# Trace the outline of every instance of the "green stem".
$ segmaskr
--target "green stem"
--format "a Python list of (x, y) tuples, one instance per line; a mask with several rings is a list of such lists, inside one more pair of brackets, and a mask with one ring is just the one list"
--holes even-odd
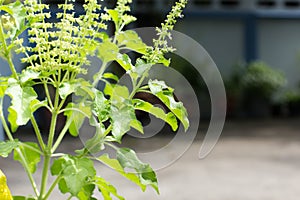
[(109, 146), (115, 150), (116, 150), (116, 151), (120, 149), (120, 148), (111, 143), (107, 142), (104, 143), (108, 146)]
[(59, 105), (57, 110), (59, 110), (58, 115), (60, 112), (60, 111), (64, 105), (67, 99), (67, 98), (63, 99), (62, 99), (60, 103), (60, 105)]
[(17, 71), (16, 73), (15, 67), (12, 61), (11, 55), (9, 49), (7, 48), (7, 44), (4, 36), (4, 32), (3, 30), (2, 23), (0, 23), (0, 41), (2, 44), (3, 49), (5, 58), (7, 59), (10, 69), (14, 78), (18, 80)]
[[(17, 151), (20, 156), (21, 160), (21, 163), (24, 168), (29, 179), (33, 189), (37, 197), (38, 195), (39, 197), (39, 192), (37, 188), (37, 186), (27, 163), (22, 152), (19, 148), (14, 149)], [(0, 99), (0, 108), (1, 108), (0, 112), (0, 116), (3, 127), (10, 141), (14, 141), (14, 139), (10, 130), (8, 126), (2, 111), (3, 106), (2, 105), (2, 99)]]
[(3, 114), (2, 107), (3, 109), (3, 100), (4, 99), (0, 98), (0, 109), (1, 107), (0, 112), (0, 116), (2, 124), (6, 134), (10, 141), (14, 141), (14, 139), (7, 124), (7, 123)]
[(61, 157), (67, 154), (61, 153), (53, 153), (52, 156), (52, 158), (59, 157)]
[(63, 113), (67, 111), (75, 111), (80, 113), (86, 116), (87, 117), (89, 116), (81, 110), (77, 108), (72, 108), (74, 107), (70, 108), (66, 108), (62, 109), (57, 113), (59, 114)]
[(21, 145), (37, 153), (41, 155), (43, 155), (43, 152), (35, 148), (34, 148), (31, 146), (25, 143), (21, 143)]
[[(104, 137), (110, 133), (112, 129), (112, 125), (109, 125), (109, 126), (105, 131), (103, 134), (103, 138)], [(88, 151), (90, 150), (86, 149), (85, 150), (80, 156), (81, 158), (85, 156), (90, 152)], [(95, 146), (91, 146), (90, 149), (91, 149)], [(97, 145), (96, 143), (95, 145)]]
[(103, 73), (105, 72), (107, 63), (105, 62), (103, 62), (98, 73), (97, 72), (97, 77), (95, 79), (93, 83), (93, 87), (96, 87), (99, 81), (102, 77)]
[(59, 93), (58, 88), (59, 84), (57, 84), (55, 97), (54, 103), (54, 107), (52, 111), (51, 123), (50, 126), (48, 142), (48, 149), (51, 150), (53, 143), (55, 132), (57, 120), (58, 115), (59, 111), (58, 107), (59, 105)]
[(48, 144), (47, 146), (49, 150), (52, 148), (54, 138), (56, 125), (58, 115), (57, 114), (55, 110), (52, 114), (51, 121), (50, 129), (49, 133)]
[(18, 153), (22, 161), (21, 162), (21, 163), (25, 170), (27, 174), (27, 176), (28, 176), (33, 189), (36, 196), (40, 196), (38, 195), (40, 194), (37, 188), (37, 186), (31, 172), (27, 163), (26, 159), (25, 159), (23, 154), (19, 148), (18, 148), (16, 149), (15, 149)]
[(11, 71), (13, 76), (16, 80), (18, 80), (18, 76), (13, 63), (11, 55), (8, 55), (7, 60)]
[(56, 141), (51, 150), (52, 153), (54, 153), (62, 141), (70, 126), (73, 120), (72, 116), (71, 118), (69, 118), (64, 127), (59, 135), (59, 136)]
[(50, 162), (51, 158), (50, 153), (45, 153), (44, 158), (44, 164), (42, 174), (42, 178), (41, 185), (40, 194), (38, 198), (38, 200), (44, 200), (47, 198), (44, 198), (46, 192), (46, 188), (48, 180), (48, 171), (50, 164)]
[(39, 200), (44, 200), (44, 196), (46, 192), (46, 188), (48, 180), (48, 172), (50, 164), (51, 158), (51, 149), (53, 142), (54, 135), (55, 133), (55, 129), (56, 125), (57, 117), (56, 111), (52, 113), (51, 123), (50, 128), (47, 148), (45, 149), (44, 156), (44, 162), (43, 166), (42, 177), (40, 193)]
[(112, 129), (112, 125), (110, 124), (108, 128), (107, 128), (103, 134), (104, 136), (108, 135), (111, 131)]
[(48, 199), (51, 194), (55, 188), (56, 186), (59, 182), (61, 178), (61, 176), (57, 176), (57, 177), (50, 187), (48, 191), (44, 197), (43, 199)]
[(67, 200), (71, 200), (73, 196), (71, 195), (70, 195)]
[(53, 105), (51, 97), (49, 91), (48, 86), (46, 82), (47, 81), (43, 81), (43, 84), (46, 96), (48, 100), (50, 108), (53, 109)]
[(138, 83), (138, 84), (133, 83), (133, 89), (129, 97), (129, 99), (132, 99), (133, 97), (139, 89), (141, 86), (143, 82), (146, 77), (146, 75), (144, 75), (148, 73), (145, 73), (144, 74), (140, 79)]
[(51, 158), (52, 154), (51, 150), (53, 143), (55, 132), (58, 114), (59, 97), (58, 90), (57, 88), (56, 90), (55, 99), (52, 111), (51, 123), (50, 126), (48, 142), (47, 147), (44, 152), (44, 160), (41, 185), (39, 200), (45, 200), (44, 195), (45, 197), (46, 192), (46, 188), (48, 180), (48, 172), (50, 165)]
[(35, 116), (31, 116), (31, 122), (32, 124), (37, 138), (43, 152), (45, 152), (46, 147), (42, 137), (41, 134), (41, 133), (35, 118), (33, 117)]

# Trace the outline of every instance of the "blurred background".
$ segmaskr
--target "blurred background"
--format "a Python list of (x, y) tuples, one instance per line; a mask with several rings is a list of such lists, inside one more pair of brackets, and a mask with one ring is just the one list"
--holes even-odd
[[(298, 106), (300, 98), (299, 86), (300, 58), (300, 43), (298, 39), (300, 31), (300, 1), (294, 0), (190, 0), (185, 12), (185, 18), (177, 23), (176, 30), (186, 34), (201, 44), (207, 51), (215, 62), (222, 75), (226, 88), (228, 104), (227, 116), (231, 118), (242, 117), (250, 118), (265, 117), (287, 117), (300, 115)], [(148, 26), (159, 25), (173, 1), (149, 0), (140, 0), (135, 3), (133, 9), (137, 14), (141, 16), (137, 26)], [(188, 62), (178, 58), (171, 64), (187, 77), (196, 88), (197, 94), (201, 94), (200, 104), (204, 105), (201, 114), (203, 118), (209, 117), (209, 99), (207, 95), (205, 85), (200, 77), (195, 76)]]
[[(138, 199), (191, 200), (197, 199), (214, 200), (230, 200), (234, 199), (253, 200), (298, 200), (300, 195), (299, 187), (300, 183), (300, 75), (300, 0), (190, 0), (184, 12), (185, 17), (177, 22), (175, 30), (183, 33), (192, 38), (204, 47), (216, 64), (223, 78), (227, 97), (227, 118), (222, 136), (212, 153), (202, 161), (198, 159), (199, 150), (208, 127), (211, 114), (211, 102), (208, 90), (201, 76), (188, 61), (173, 54), (167, 56), (172, 58), (171, 66), (181, 73), (191, 84), (198, 98), (201, 118), (198, 133), (193, 144), (186, 151), (181, 158), (177, 158), (170, 166), (158, 171), (161, 188), (161, 195), (157, 196), (152, 190), (142, 193), (107, 169), (101, 169), (112, 183), (120, 187), (120, 192), (130, 200)], [(174, 3), (174, 0), (133, 0), (132, 10), (138, 20), (128, 28), (148, 27), (159, 26)], [(19, 194), (28, 191), (26, 184), (21, 184), (24, 177), (14, 172), (21, 167), (11, 161), (0, 158), (0, 168), (7, 174), (12, 191)], [(153, 150), (169, 143), (174, 138), (174, 134), (160, 135), (151, 139), (138, 140), (128, 137), (124, 143), (140, 151)], [(80, 140), (68, 137), (63, 150), (68, 151), (76, 146), (80, 145)], [(5, 76), (9, 73), (4, 61), (0, 60), (0, 74)], [(172, 157), (172, 152), (168, 152), (159, 156), (158, 160), (153, 160), (154, 164), (168, 157)], [(30, 136), (21, 135), (22, 130), (31, 130), (30, 124), (16, 134), (30, 141)], [(104, 5), (111, 7), (115, 6), (115, 1), (104, 1)], [(42, 122), (48, 119), (46, 114), (41, 113), (40, 117)], [(77, 0), (78, 12), (82, 12), (81, 7), (82, 1)], [(55, 5), (61, 1), (48, 0), (47, 2)], [(5, 138), (0, 130), (0, 140)], [(25, 66), (20, 65), (20, 70)]]

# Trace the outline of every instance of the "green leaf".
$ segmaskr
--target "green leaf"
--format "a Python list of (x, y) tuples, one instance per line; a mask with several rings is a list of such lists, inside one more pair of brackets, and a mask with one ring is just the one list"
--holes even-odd
[(144, 111), (149, 113), (160, 119), (164, 120), (166, 122), (171, 126), (173, 131), (175, 131), (178, 127), (176, 116), (171, 112), (167, 113), (162, 109), (158, 107), (153, 106), (151, 103), (144, 101), (140, 99), (133, 99), (134, 108), (138, 110)]
[(138, 131), (143, 134), (144, 132), (143, 127), (140, 121), (136, 119), (132, 119), (130, 123), (130, 126)]
[(25, 9), (23, 5), (20, 1), (16, 1), (7, 5), (4, 5), (0, 6), (0, 10), (2, 10), (6, 12), (12, 16), (14, 18), (16, 27), (12, 31), (11, 38), (14, 38), (24, 31), (26, 29), (25, 24), (25, 19), (27, 14)]
[(27, 16), (27, 14), (23, 4), (19, 1), (16, 1), (16, 2), (9, 4), (8, 3), (8, 7), (14, 12), (10, 13), (14, 18), (16, 23), (16, 28), (17, 26), (18, 30), (21, 30), (24, 25), (26, 16)]
[(120, 200), (125, 200), (125, 198), (119, 195), (117, 192), (116, 188), (103, 178), (99, 177), (96, 177), (95, 179), (95, 183), (102, 194), (102, 195), (104, 198), (104, 200), (112, 200), (112, 195), (116, 197)]
[(116, 140), (120, 142), (121, 139), (124, 134), (130, 130), (130, 127), (132, 120), (136, 120), (136, 118), (133, 106), (130, 100), (129, 99), (129, 92), (127, 87), (118, 85), (115, 85), (111, 99), (111, 103), (110, 112), (112, 128), (112, 133)]
[(40, 101), (37, 99), (35, 99), (31, 101), (30, 105), (30, 109), (32, 113), (33, 113), (40, 108), (46, 106), (48, 104), (47, 101), (48, 100)]
[(61, 174), (63, 171), (68, 156), (66, 155), (62, 157), (55, 160), (54, 161), (52, 165), (50, 170), (52, 175), (57, 175), (55, 176), (61, 175)]
[(127, 133), (130, 129), (130, 125), (131, 121), (136, 119), (135, 116), (134, 109), (132, 106), (128, 106), (124, 105), (122, 108), (118, 108), (114, 106), (111, 106), (111, 113), (112, 129), (112, 133), (119, 143), (123, 135)]
[(0, 41), (0, 58), (4, 58), (2, 59), (6, 60), (6, 56), (4, 51), (4, 47), (2, 43)]
[(129, 15), (125, 14), (123, 15), (122, 16), (122, 20), (125, 25), (127, 25), (131, 23), (132, 22), (136, 21), (137, 20), (136, 17)]
[(0, 141), (0, 156), (5, 157), (7, 157), (13, 150), (19, 146), (19, 141), (15, 140), (13, 141)]
[(135, 66), (131, 69), (129, 73), (130, 75), (133, 79), (133, 80), (137, 80), (137, 78), (144, 76), (148, 76), (148, 72), (152, 66), (152, 64), (151, 63), (147, 63), (143, 60), (139, 58), (136, 61), (136, 62)]
[(103, 78), (108, 79), (110, 79), (116, 81), (116, 82), (119, 81), (118, 75), (117, 77), (115, 74), (111, 73), (104, 73), (103, 76)]
[(127, 167), (131, 169), (139, 169), (144, 168), (144, 166), (145, 164), (141, 162), (138, 158), (136, 154), (133, 150), (126, 148), (121, 148), (117, 150), (117, 159), (120, 163), (123, 168), (125, 168)]
[(125, 48), (132, 50), (141, 54), (146, 54), (147, 45), (146, 45), (135, 31), (131, 30), (126, 30), (128, 31), (121, 32), (118, 36), (117, 34), (117, 39), (119, 47), (121, 47), (125, 46)]
[(173, 92), (174, 90), (168, 86), (166, 84), (164, 81), (154, 80), (149, 80), (149, 87), (151, 91), (151, 92), (155, 94), (160, 92), (164, 90), (168, 92), (174, 93)]
[(116, 60), (125, 71), (128, 71), (132, 69), (133, 67), (133, 65), (132, 65), (130, 57), (126, 54), (120, 54), (120, 53), (117, 55), (117, 59)]
[(162, 64), (167, 67), (169, 67), (170, 63), (171, 63), (171, 59), (165, 58), (164, 55), (160, 55), (162, 56), (158, 56), (158, 58), (156, 62), (158, 62), (155, 64)]
[(105, 127), (97, 129), (102, 131), (96, 133), (91, 139), (87, 140), (85, 144), (85, 148), (89, 153), (94, 154), (99, 152), (103, 150), (104, 150), (105, 146), (104, 145), (105, 139), (103, 135), (104, 130), (103, 129)]
[(10, 121), (12, 131), (15, 132), (19, 126), (27, 124), (27, 123), (31, 117), (32, 112), (30, 108), (31, 102), (37, 98), (37, 94), (36, 93), (32, 87), (27, 87), (21, 88), (21, 87), (15, 79), (11, 78), (7, 81), (9, 86), (6, 91), (6, 94), (10, 96), (12, 100), (11, 105), (8, 109), (9, 113), (8, 118), (9, 123)]
[(13, 196), (13, 200), (37, 200), (34, 198), (21, 196)]
[(26, 83), (27, 81), (37, 79), (39, 77), (40, 73), (32, 70), (30, 69), (25, 69), (27, 70), (23, 70), (21, 76), (20, 74), (20, 79), (21, 83)]
[(107, 12), (112, 19), (115, 24), (116, 28), (118, 26), (119, 22), (119, 14), (117, 10), (108, 9)]
[(102, 92), (97, 90), (95, 95), (95, 99), (93, 103), (93, 112), (97, 117), (100, 122), (106, 121), (107, 120), (109, 116), (110, 108), (109, 101), (107, 100)]
[(139, 160), (135, 152), (132, 150), (128, 148), (121, 148), (117, 150), (117, 159), (123, 168), (125, 168), (134, 169), (137, 173), (142, 184), (151, 186), (159, 193), (157, 180), (156, 175), (152, 168), (151, 168), (149, 164), (146, 164)]
[(84, 97), (84, 98), (89, 97), (92, 99), (94, 99), (94, 90), (91, 84), (87, 81), (81, 78), (75, 80), (74, 81), (64, 82), (60, 84), (58, 90), (59, 90), (59, 94), (62, 99), (64, 99), (71, 94), (74, 93), (79, 96)]
[(57, 175), (62, 177), (59, 183), (59, 188), (62, 193), (69, 193), (73, 196), (83, 195), (88, 193), (92, 194), (91, 188), (88, 186), (91, 184), (90, 180), (96, 175), (96, 171), (94, 167), (93, 163), (90, 159), (83, 157), (77, 157), (69, 155), (62, 156), (58, 159), (54, 160), (53, 164), (51, 167), (51, 171), (52, 175)]
[(78, 79), (77, 79), (73, 82), (71, 82), (72, 86), (73, 84), (72, 89), (74, 86), (75, 90), (75, 94), (77, 95), (85, 98), (90, 97), (90, 99), (94, 99), (95, 97), (95, 90), (90, 82), (85, 80), (85, 79), (80, 78)]
[(6, 90), (8, 86), (8, 78), (6, 77), (0, 77), (0, 98), (4, 97)]
[(115, 84), (111, 84), (111, 83), (105, 80), (102, 80), (105, 82), (105, 86), (103, 91), (105, 95), (112, 96), (113, 94), (113, 89)]
[(70, 102), (66, 108), (69, 109), (65, 111), (64, 114), (67, 118), (67, 120), (72, 120), (69, 130), (70, 134), (75, 137), (78, 136), (79, 132), (79, 130), (81, 127), (83, 123), (85, 118), (90, 118), (92, 114), (91, 107), (92, 106), (87, 105), (83, 102), (79, 103), (80, 104), (75, 104), (71, 102), (71, 104)]
[(106, 154), (105, 154), (101, 156), (96, 159), (98, 160), (104, 164), (110, 167), (120, 174), (121, 175), (134, 183), (139, 186), (142, 190), (143, 191), (145, 191), (146, 187), (146, 185), (142, 184), (138, 176), (134, 173), (126, 173), (120, 163), (117, 159), (112, 159)]
[(186, 110), (182, 103), (183, 102), (177, 102), (174, 98), (173, 89), (167, 86), (164, 81), (153, 80), (149, 80), (148, 84), (151, 92), (161, 100), (171, 111), (179, 120), (183, 125), (186, 132), (187, 128), (188, 130), (189, 124), (188, 115)]
[(113, 43), (109, 40), (106, 40), (102, 42), (104, 43), (100, 43), (98, 47), (98, 56), (102, 61), (102, 62), (106, 63), (117, 59), (117, 56), (119, 52), (119, 49), (117, 45)]
[(97, 200), (97, 199), (92, 197), (94, 189), (95, 189), (95, 185), (93, 184), (88, 184), (84, 186), (83, 186), (82, 190), (79, 192), (77, 196), (79, 200)]
[(64, 82), (60, 84), (58, 90), (59, 94), (61, 99), (65, 99), (66, 97), (74, 92), (75, 92), (76, 87), (75, 84), (73, 84), (68, 82)]
[(111, 98), (112, 104), (118, 107), (122, 107), (127, 99), (129, 98), (129, 92), (127, 87), (126, 86), (116, 85), (115, 86), (113, 89), (112, 97)]
[(29, 142), (25, 142), (27, 143), (20, 143), (19, 150), (23, 153), (20, 155), (18, 150), (15, 149), (14, 152), (14, 159), (21, 162), (22, 163), (23, 161), (22, 156), (23, 155), (24, 158), (29, 167), (31, 173), (34, 173), (36, 170), (37, 165), (40, 161), (41, 160), (41, 156), (39, 152), (40, 151), (39, 146), (35, 143)]

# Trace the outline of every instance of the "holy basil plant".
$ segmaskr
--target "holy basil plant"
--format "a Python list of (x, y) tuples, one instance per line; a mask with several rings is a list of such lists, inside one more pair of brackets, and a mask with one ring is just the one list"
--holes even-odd
[[(81, 200), (95, 199), (96, 192), (100, 192), (105, 200), (114, 198), (124, 199), (108, 181), (96, 173), (94, 162), (100, 162), (110, 167), (122, 176), (135, 183), (144, 191), (147, 186), (153, 187), (159, 194), (156, 174), (149, 164), (143, 163), (132, 149), (117, 147), (124, 135), (132, 128), (137, 130), (143, 134), (143, 126), (136, 116), (137, 110), (149, 113), (169, 124), (173, 130), (177, 130), (179, 121), (186, 130), (189, 125), (186, 111), (182, 103), (174, 99), (173, 89), (168, 86), (163, 80), (147, 80), (149, 70), (156, 64), (170, 65), (170, 60), (165, 58), (164, 54), (175, 50), (168, 45), (167, 40), (172, 38), (170, 32), (178, 18), (182, 17), (182, 11), (186, 4), (187, 0), (179, 0), (173, 7), (161, 27), (157, 29), (157, 38), (153, 40), (153, 46), (146, 45), (135, 31), (123, 29), (137, 19), (129, 13), (131, 0), (118, 0), (114, 9), (105, 8), (96, 0), (85, 0), (82, 7), (84, 12), (78, 14), (74, 8), (74, 2), (67, 0), (63, 3), (55, 5), (57, 9), (50, 9), (48, 5), (36, 0), (17, 1), (10, 3), (0, 0), (1, 19), (0, 28), (0, 56), (7, 61), (11, 72), (11, 76), (0, 76), (0, 118), (7, 136), (8, 140), (0, 142), (0, 156), (6, 157), (13, 152), (14, 159), (22, 164), (33, 188), (34, 193), (29, 199), (47, 200), (56, 186), (62, 193)], [(56, 152), (66, 133), (77, 137), (85, 120), (95, 129), (93, 137), (85, 142), (85, 148), (75, 151), (73, 155)], [(14, 137), (14, 132), (28, 123), (32, 124), (37, 143), (23, 142)], [(45, 138), (40, 128), (35, 113), (42, 108), (51, 113), (49, 129)], [(169, 113), (143, 100), (135, 98), (135, 94), (140, 92), (148, 93), (157, 97), (168, 108)], [(107, 70), (112, 62), (118, 65), (131, 79), (131, 87), (126, 87), (119, 83), (120, 76)], [(99, 72), (95, 73), (92, 80), (85, 80), (82, 75), (87, 73), (93, 68), (90, 57), (98, 57)], [(12, 58), (13, 52), (21, 55), (21, 60), (27, 66), (20, 74), (15, 68), (15, 64)], [(33, 175), (41, 161), (42, 167), (41, 181), (38, 185)], [(11, 99), (8, 109), (8, 118), (4, 114), (3, 100), (6, 96)], [(58, 116), (63, 114), (67, 118), (63, 128), (57, 129)], [(115, 156), (101, 153), (107, 145), (115, 150)], [(36, 89), (37, 85), (43, 89), (44, 99)], [(52, 183), (47, 178), (51, 175), (56, 177)], [(14, 199), (28, 199), (20, 196)], [(108, 35), (113, 29), (113, 35)], [(133, 57), (129, 52), (135, 52)], [(72, 102), (69, 97), (74, 97)]]

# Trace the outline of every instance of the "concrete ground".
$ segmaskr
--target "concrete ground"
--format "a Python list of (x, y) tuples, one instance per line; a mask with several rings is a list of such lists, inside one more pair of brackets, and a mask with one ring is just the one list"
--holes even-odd
[[(172, 164), (157, 171), (161, 195), (157, 195), (150, 187), (146, 192), (142, 192), (135, 186), (108, 168), (99, 164), (97, 167), (98, 172), (119, 188), (119, 193), (129, 200), (217, 200), (299, 200), (300, 192), (300, 119), (286, 119), (282, 120), (240, 121), (227, 122), (222, 135), (218, 143), (211, 154), (206, 158), (202, 160), (197, 159), (202, 140), (201, 133), (182, 157), (177, 160)], [(25, 194), (32, 193), (24, 173), (21, 169), (20, 165), (14, 162), (10, 159), (5, 159), (0, 158), (0, 167), (6, 174), (8, 178), (8, 182), (13, 194)], [(156, 159), (151, 160), (151, 165), (158, 166), (162, 160), (176, 158), (172, 151), (166, 151), (158, 155)], [(61, 150), (68, 150), (81, 146), (80, 141), (71, 138), (67, 138), (63, 147)], [(171, 137), (160, 137), (153, 140), (156, 145), (163, 144), (169, 141)], [(60, 198), (56, 193), (50, 198), (54, 200), (66, 199), (66, 196)], [(139, 144), (135, 144), (143, 147), (144, 143)]]

